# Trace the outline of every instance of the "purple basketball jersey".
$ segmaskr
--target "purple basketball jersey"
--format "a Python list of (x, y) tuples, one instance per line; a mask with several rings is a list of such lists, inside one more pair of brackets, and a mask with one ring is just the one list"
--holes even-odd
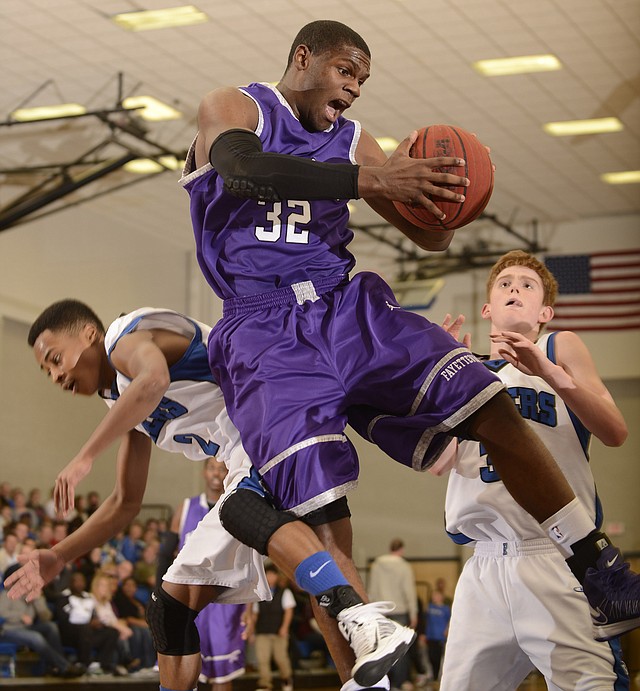
[[(360, 406), (359, 431), (399, 461), (419, 470), (438, 456), (449, 432), (503, 387), (498, 380), (437, 325), (400, 308), (390, 288), (375, 274), (364, 273), (347, 282), (355, 260), (346, 248), (351, 239), (346, 200), (264, 202), (236, 198), (224, 191), (223, 181), (210, 164), (194, 171), (194, 143), (189, 154), (182, 183), (190, 194), (192, 219), (201, 269), (215, 292), (225, 300), (224, 316), (212, 330), (208, 346), (210, 367), (224, 394), (229, 415), (240, 432), (243, 445), (278, 507), (303, 516), (345, 495), (357, 485), (358, 457), (345, 432), (350, 406)], [(328, 129), (318, 133), (305, 131), (281, 93), (267, 85), (253, 84), (241, 91), (255, 102), (259, 117), (256, 129), (264, 151), (329, 162), (354, 164), (360, 133), (359, 123), (341, 117)], [(370, 406), (385, 414), (370, 421)]]
[[(194, 149), (192, 145), (181, 182), (190, 195), (192, 223), (195, 235), (198, 261), (206, 279), (217, 295), (224, 299), (261, 293), (309, 279), (347, 274), (354, 264), (354, 259), (346, 247), (354, 235), (347, 227), (349, 216), (346, 200), (323, 200), (315, 201), (283, 200), (278, 203), (236, 198), (225, 191), (223, 180), (210, 164), (194, 171)], [(326, 131), (311, 133), (304, 129), (281, 94), (276, 89), (264, 84), (253, 84), (240, 90), (255, 102), (259, 112), (259, 123), (255, 133), (260, 137), (264, 151), (290, 155), (333, 163), (355, 163), (355, 151), (360, 135), (360, 124), (342, 117)]]
[[(222, 683), (245, 674), (245, 642), (241, 637), (243, 630), (241, 618), (246, 605), (221, 604), (211, 603), (201, 610), (195, 621), (200, 637), (200, 647), (202, 662), (201, 681), (207, 683)], [(179, 547), (183, 546), (189, 535), (209, 510), (205, 495), (201, 494), (185, 501), (181, 523)]]

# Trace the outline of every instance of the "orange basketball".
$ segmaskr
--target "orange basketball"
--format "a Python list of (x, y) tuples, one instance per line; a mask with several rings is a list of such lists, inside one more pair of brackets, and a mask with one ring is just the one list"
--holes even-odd
[(433, 201), (447, 216), (441, 221), (423, 207), (416, 207), (400, 202), (393, 202), (403, 217), (420, 227), (427, 229), (453, 230), (465, 226), (477, 218), (487, 205), (492, 193), (494, 180), (493, 167), (488, 151), (474, 135), (459, 127), (447, 125), (434, 125), (421, 128), (409, 154), (415, 158), (430, 158), (443, 156), (463, 158), (465, 166), (449, 166), (433, 169), (436, 171), (449, 173), (469, 178), (471, 184), (467, 187), (445, 187), (465, 196), (465, 201), (461, 203), (451, 202), (434, 197)]

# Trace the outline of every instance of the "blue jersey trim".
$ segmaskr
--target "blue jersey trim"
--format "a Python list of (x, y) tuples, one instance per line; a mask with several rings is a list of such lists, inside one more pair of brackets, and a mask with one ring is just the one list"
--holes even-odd
[[(571, 408), (567, 405), (567, 410), (575, 432), (587, 461), (589, 460), (589, 449), (592, 433), (585, 427)], [(559, 332), (551, 332), (547, 341), (547, 356), (553, 363), (557, 365), (556, 352), (556, 338)]]
[(475, 541), (474, 539), (467, 536), (461, 533), (453, 533), (446, 531), (449, 538), (456, 544), (461, 545), (465, 545)]
[[(181, 359), (169, 368), (171, 382), (184, 380), (197, 381), (204, 381), (217, 384), (209, 367), (207, 348), (202, 340), (202, 331), (198, 324), (184, 315), (179, 315), (192, 325), (195, 332), (188, 347)], [(121, 338), (133, 332), (139, 324), (147, 315), (139, 315), (124, 328), (108, 351), (107, 355), (110, 363), (122, 376), (128, 377), (114, 366), (111, 360), (111, 354)], [(110, 396), (115, 400), (118, 396)], [(112, 395), (114, 392), (114, 387), (112, 387)]]

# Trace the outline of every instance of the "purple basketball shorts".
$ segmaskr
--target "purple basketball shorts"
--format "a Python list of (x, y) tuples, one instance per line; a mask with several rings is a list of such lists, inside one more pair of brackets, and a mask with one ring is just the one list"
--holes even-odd
[(443, 329), (419, 315), (401, 308), (388, 285), (378, 275), (363, 271), (350, 282), (307, 282), (260, 296), (226, 301), (224, 316), (213, 329), (209, 342), (209, 358), (213, 373), (222, 387), (231, 419), (239, 429), (244, 447), (279, 506), (301, 516), (342, 496), (357, 485), (358, 458), (344, 431), (349, 421), (357, 432), (380, 446), (390, 457), (417, 470), (425, 470), (438, 456), (449, 437), (448, 433), (504, 387), (500, 381)]
[(200, 680), (204, 683), (223, 683), (245, 674), (245, 641), (242, 637), (244, 629), (241, 619), (246, 606), (240, 605), (211, 603), (201, 610), (196, 619), (196, 625), (200, 636), (202, 665)]

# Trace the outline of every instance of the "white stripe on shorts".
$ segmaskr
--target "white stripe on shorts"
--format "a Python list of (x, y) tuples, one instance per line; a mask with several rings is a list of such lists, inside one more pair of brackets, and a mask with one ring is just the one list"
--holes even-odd
[(557, 552), (557, 548), (551, 540), (546, 538), (540, 538), (522, 541), (481, 541), (476, 544), (474, 551), (474, 556), (501, 557), (518, 557), (532, 555), (547, 554)]

